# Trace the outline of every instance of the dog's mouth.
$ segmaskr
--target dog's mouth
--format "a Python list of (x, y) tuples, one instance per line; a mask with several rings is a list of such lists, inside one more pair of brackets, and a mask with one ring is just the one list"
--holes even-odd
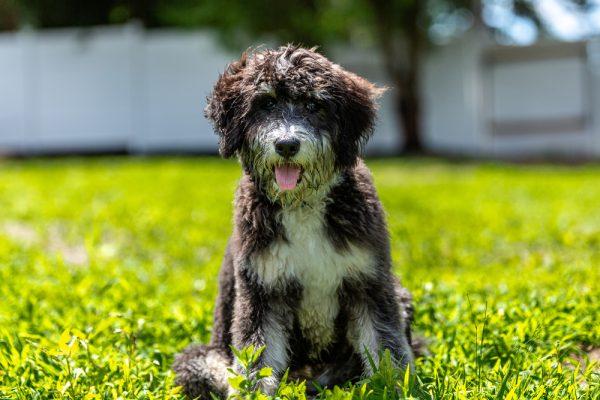
[(275, 179), (277, 184), (281, 191), (286, 191), (295, 189), (298, 184), (301, 180), (301, 169), (299, 166), (287, 163), (274, 166), (275, 175)]

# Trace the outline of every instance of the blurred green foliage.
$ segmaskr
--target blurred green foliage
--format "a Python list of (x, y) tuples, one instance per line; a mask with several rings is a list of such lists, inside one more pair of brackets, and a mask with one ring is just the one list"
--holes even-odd
[[(475, 20), (480, 20), (482, 10), (489, 5), (500, 6), (510, 10), (515, 15), (529, 19), (542, 31), (546, 30), (548, 23), (540, 13), (537, 2), (529, 0), (301, 0), (274, 2), (263, 0), (96, 0), (83, 2), (75, 0), (0, 0), (0, 29), (16, 28), (20, 24), (31, 24), (39, 28), (117, 24), (124, 23), (133, 19), (141, 21), (146, 27), (210, 27), (223, 33), (223, 38), (226, 42), (243, 48), (254, 38), (270, 37), (282, 42), (294, 42), (309, 45), (327, 45), (338, 40), (369, 41), (376, 44), (380, 41), (383, 33), (395, 35), (400, 33), (409, 41), (411, 32), (417, 29), (423, 33), (422, 40), (427, 41), (432, 25), (444, 23), (448, 36), (465, 30), (456, 24), (471, 24)], [(599, 6), (594, 0), (559, 0), (565, 11), (583, 16)]]
[[(0, 399), (180, 399), (170, 368), (175, 353), (190, 343), (209, 341), (219, 265), (231, 229), (233, 193), (240, 173), (237, 163), (215, 159), (121, 159), (0, 161)], [(599, 364), (591, 357), (600, 346), (600, 272), (597, 255), (600, 244), (599, 167), (508, 166), (483, 163), (452, 164), (433, 160), (393, 160), (368, 161), (388, 215), (396, 270), (415, 297), (417, 334), (428, 340), (430, 355), (417, 362), (415, 381), (383, 364), (374, 377), (356, 385), (323, 390), (322, 399), (394, 399), (411, 397), (439, 399), (594, 399), (600, 396)], [(301, 399), (302, 385), (291, 382), (278, 391), (281, 399)]]

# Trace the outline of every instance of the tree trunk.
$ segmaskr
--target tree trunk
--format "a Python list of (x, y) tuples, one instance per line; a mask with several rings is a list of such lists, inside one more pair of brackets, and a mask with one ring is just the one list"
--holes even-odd
[[(409, 44), (409, 52), (404, 56), (408, 61), (406, 67), (402, 70), (397, 72), (393, 77), (397, 92), (395, 97), (397, 118), (399, 123), (402, 128), (403, 144), (400, 150), (402, 153), (417, 154), (421, 154), (425, 152), (422, 139), (421, 87), (420, 80), (421, 56), (420, 45), (417, 40)], [(403, 57), (396, 53), (395, 57)]]
[(400, 90), (396, 97), (396, 107), (398, 119), (402, 127), (404, 142), (401, 149), (401, 153), (414, 154), (422, 154), (424, 151), (422, 140), (421, 109), (420, 98), (417, 85), (409, 83), (404, 85), (403, 90)]
[[(421, 154), (425, 153), (422, 138), (421, 88), (419, 74), (420, 60), (417, 59), (415, 63), (410, 63), (409, 67), (402, 71), (396, 70), (391, 76), (394, 87), (394, 109), (396, 113), (396, 120), (401, 128), (399, 131), (403, 143), (399, 149), (399, 153), (416, 154)], [(392, 57), (402, 57), (399, 54)], [(388, 67), (388, 71), (392, 70)]]
[(407, 40), (407, 61), (404, 73), (404, 80), (398, 101), (398, 105), (404, 131), (404, 136), (405, 140), (403, 148), (403, 153), (422, 154), (424, 150), (422, 139), (421, 108), (421, 76), (423, 45), (423, 37), (418, 24), (419, 18), (422, 12), (422, 5), (416, 0), (412, 8), (412, 23), (408, 25), (406, 32)]
[[(404, 22), (396, 20), (399, 15), (388, 0), (371, 0), (370, 4), (376, 17), (377, 37), (387, 72), (392, 79), (396, 90), (395, 107), (398, 121), (402, 128), (399, 134), (403, 135), (403, 146), (398, 150), (402, 153), (421, 154), (425, 151), (422, 140), (420, 77), (424, 38), (425, 34), (419, 24), (420, 18), (424, 10), (424, 0), (413, 0), (405, 5), (402, 15)], [(397, 23), (404, 23), (399, 27)]]

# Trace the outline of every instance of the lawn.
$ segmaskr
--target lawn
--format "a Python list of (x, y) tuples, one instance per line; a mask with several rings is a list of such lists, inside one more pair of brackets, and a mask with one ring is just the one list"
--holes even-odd
[[(232, 196), (239, 174), (238, 164), (211, 158), (100, 158), (92, 159), (10, 160), (0, 161), (0, 399), (181, 399), (169, 368), (175, 353), (191, 342), (205, 342), (210, 338), (212, 305), (216, 291), (216, 275), (231, 226)], [(511, 166), (485, 163), (451, 163), (434, 160), (374, 160), (368, 162), (388, 215), (396, 271), (415, 296), (417, 333), (428, 341), (429, 355), (417, 362), (417, 373), (404, 388), (404, 377), (385, 367), (363, 387), (322, 392), (323, 399), (395, 398), (411, 394), (419, 398), (512, 399), (600, 399), (600, 327), (600, 167)], [(292, 397), (293, 390), (280, 390), (280, 397)]]

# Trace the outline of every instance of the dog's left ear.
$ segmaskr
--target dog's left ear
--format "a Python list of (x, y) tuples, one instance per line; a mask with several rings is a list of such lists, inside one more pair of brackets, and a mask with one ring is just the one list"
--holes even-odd
[(377, 100), (387, 89), (379, 87), (365, 79), (342, 69), (342, 86), (338, 98), (340, 132), (335, 136), (334, 143), (336, 147), (337, 165), (342, 168), (354, 166), (364, 146), (373, 133), (377, 110)]
[(223, 74), (221, 74), (213, 89), (212, 93), (207, 97), (207, 105), (204, 110), (206, 118), (212, 122), (215, 130), (219, 136), (219, 153), (224, 158), (228, 158), (234, 155), (237, 151), (241, 149), (244, 139), (243, 116), (243, 94), (242, 87), (243, 73), (247, 65), (248, 53), (243, 53), (240, 59), (229, 64)]

